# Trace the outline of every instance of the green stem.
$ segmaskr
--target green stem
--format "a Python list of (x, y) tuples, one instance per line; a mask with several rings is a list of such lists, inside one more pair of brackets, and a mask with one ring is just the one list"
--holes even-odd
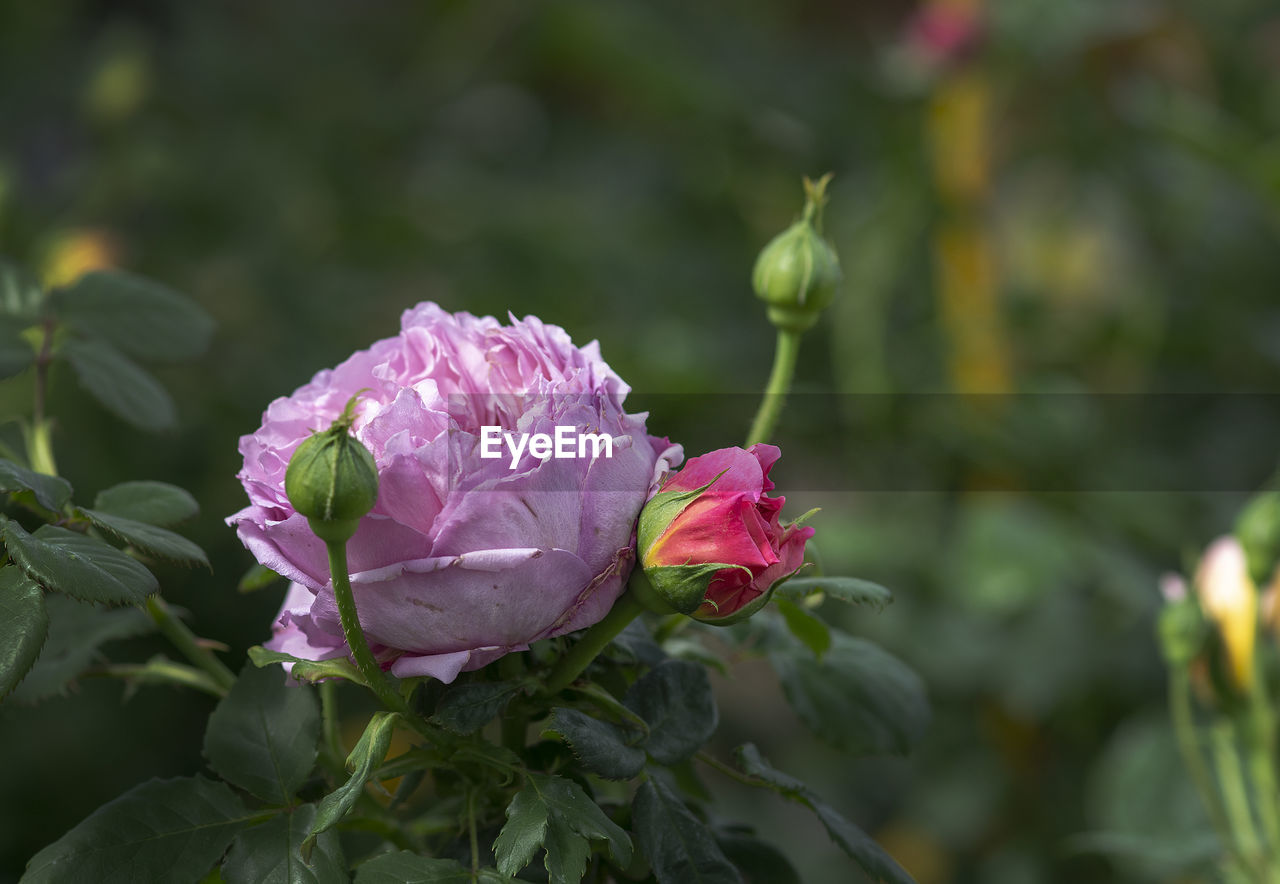
[(1261, 666), (1255, 660), (1255, 669), (1249, 699), (1248, 748), (1248, 763), (1251, 776), (1256, 786), (1255, 796), (1259, 817), (1266, 837), (1269, 868), (1273, 880), (1280, 880), (1280, 815), (1276, 801), (1280, 799), (1274, 763), (1275, 735), (1275, 720), (1266, 695), (1265, 681)]
[(737, 770), (705, 752), (701, 751), (694, 755), (696, 759), (713, 768), (725, 775), (745, 785), (756, 787), (772, 788), (767, 782), (751, 775)]
[(1169, 674), (1169, 701), (1172, 721), (1178, 746), (1193, 783), (1209, 815), (1212, 824), (1225, 850), (1230, 850), (1233, 843), (1231, 828), (1217, 791), (1209, 768), (1201, 752), (1192, 709), (1192, 698), (1189, 674), (1186, 665), (1176, 665), (1171, 667)]
[(332, 583), (343, 633), (358, 671), (387, 710), (398, 712), (403, 722), (436, 745), (452, 745), (457, 741), (446, 732), (428, 723), (413, 711), (406, 700), (394, 687), (374, 657), (361, 627), (349, 577), (345, 542), (326, 541)]
[(202, 691), (220, 699), (226, 696), (227, 690), (216, 684), (207, 672), (181, 664), (163, 660), (155, 660), (145, 664), (109, 664), (84, 672), (85, 677), (99, 677), (118, 678), (136, 683), (168, 684)]
[(797, 362), (802, 331), (779, 329), (771, 374), (760, 405), (748, 435), (747, 446), (768, 441), (772, 436), (782, 411), (786, 395), (790, 388)]
[[(517, 701), (510, 704), (506, 712), (501, 718), (500, 732), (502, 745), (518, 754), (524, 749), (526, 743), (527, 727), (527, 719), (523, 705)], [(522, 653), (514, 652), (503, 656), (498, 663), (499, 674), (505, 680), (517, 680), (523, 676), (525, 668)]]
[(201, 645), (193, 632), (177, 617), (173, 614), (167, 603), (157, 595), (152, 595), (146, 599), (145, 609), (156, 624), (161, 633), (193, 664), (207, 673), (224, 692), (229, 691), (236, 681), (235, 675), (207, 648)]
[(449, 759), (442, 754), (434, 750), (423, 748), (409, 750), (385, 763), (377, 769), (376, 780), (383, 781), (405, 776), (417, 771), (438, 767), (444, 767), (449, 765)]
[(552, 695), (559, 693), (571, 684), (612, 640), (633, 620), (642, 613), (644, 609), (629, 590), (621, 595), (604, 618), (588, 629), (551, 671), (546, 686), (546, 693)]
[(475, 789), (467, 789), (467, 809), (472, 877), (477, 876), (480, 866), (477, 832), (475, 813)]
[(331, 578), (343, 633), (357, 669), (368, 685), (386, 708), (399, 714), (411, 725), (418, 719), (405, 700), (392, 685), (373, 655), (358, 619), (357, 609), (349, 577), (345, 542), (326, 542)]
[(584, 696), (603, 711), (615, 716), (620, 720), (626, 721), (629, 725), (642, 732), (647, 737), (649, 729), (647, 722), (601, 686), (589, 682), (570, 686), (569, 689)]
[(1235, 730), (1229, 721), (1221, 721), (1213, 726), (1211, 732), (1214, 756), (1225, 809), (1234, 838), (1235, 851), (1241, 866), (1250, 872), (1256, 880), (1265, 884), (1266, 879), (1258, 865), (1261, 847), (1257, 830), (1255, 826), (1240, 758), (1235, 739)]
[(340, 720), (338, 711), (336, 694), (337, 682), (331, 679), (320, 682), (319, 689), (321, 704), (323, 745), (323, 749), (328, 765), (337, 769), (340, 774), (344, 771), (347, 752), (342, 744), (339, 727)]

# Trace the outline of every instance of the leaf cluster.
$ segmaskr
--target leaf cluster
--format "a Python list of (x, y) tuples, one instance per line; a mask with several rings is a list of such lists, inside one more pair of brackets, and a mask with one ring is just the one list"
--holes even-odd
[(194, 303), (158, 284), (118, 271), (92, 271), (67, 286), (46, 290), (17, 266), (0, 258), (0, 379), (31, 371), (35, 377), (35, 407), (31, 421), (20, 420), (26, 444), (25, 454), (0, 443), (0, 697), (32, 702), (60, 692), (85, 673), (126, 677), (133, 683), (159, 681), (184, 684), (219, 694), (227, 687), (209, 674), (158, 657), (141, 665), (95, 666), (102, 643), (139, 634), (153, 627), (156, 619), (137, 609), (160, 605), (154, 563), (210, 567), (204, 550), (172, 528), (198, 514), (196, 499), (179, 487), (156, 481), (127, 481), (100, 492), (89, 506), (75, 501), (72, 484), (56, 474), (44, 400), (51, 373), (62, 364), (70, 365), (84, 386), (102, 405), (139, 428), (164, 429), (173, 423), (175, 412), (171, 397), (133, 358), (172, 361), (198, 356), (208, 344), (213, 322)]
[(213, 332), (213, 320), (193, 302), (160, 284), (123, 271), (100, 270), (87, 273), (69, 285), (46, 290), (18, 266), (0, 258), (0, 380), (33, 368), (40, 372), (62, 364), (69, 365), (83, 388), (107, 410), (142, 430), (166, 430), (175, 426), (178, 411), (170, 394), (138, 361), (175, 362), (196, 358), (206, 350)]

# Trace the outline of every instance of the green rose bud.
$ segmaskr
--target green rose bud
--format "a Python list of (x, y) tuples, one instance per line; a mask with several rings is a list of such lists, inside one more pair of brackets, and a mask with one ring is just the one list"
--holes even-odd
[(811, 327), (834, 297), (842, 277), (838, 257), (832, 245), (821, 236), (822, 209), (826, 200), (825, 189), (832, 176), (828, 173), (816, 182), (805, 179), (806, 203), (802, 217), (766, 245), (757, 259), (753, 273), (753, 287), (756, 294), (767, 303), (769, 320), (778, 328), (801, 332)]
[(350, 433), (357, 397), (352, 397), (341, 416), (326, 430), (315, 433), (301, 444), (291, 457), (285, 476), (285, 491), (294, 509), (306, 517), (314, 534), (328, 543), (344, 543), (355, 534), (360, 520), (375, 505), (378, 489), (378, 476), (375, 462), (369, 450)]
[(1244, 548), (1251, 578), (1258, 584), (1265, 584), (1280, 559), (1280, 492), (1267, 491), (1254, 496), (1238, 517), (1235, 527), (1235, 535)]

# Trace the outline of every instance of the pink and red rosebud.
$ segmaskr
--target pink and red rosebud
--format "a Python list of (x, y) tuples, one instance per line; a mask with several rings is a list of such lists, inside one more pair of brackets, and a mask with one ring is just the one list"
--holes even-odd
[(773, 445), (757, 444), (748, 449), (728, 448), (690, 459), (683, 469), (668, 479), (641, 512), (638, 530), (639, 559), (656, 600), (641, 588), (642, 601), (718, 625), (727, 625), (749, 617), (767, 603), (773, 589), (803, 566), (805, 545), (815, 529), (778, 519), (786, 498), (766, 495), (775, 485), (767, 476), (781, 451)]

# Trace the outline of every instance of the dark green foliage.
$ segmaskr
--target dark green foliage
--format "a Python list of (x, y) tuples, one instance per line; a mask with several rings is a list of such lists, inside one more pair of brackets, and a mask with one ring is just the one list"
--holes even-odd
[[(377, 768), (386, 757), (398, 718), (395, 713), (381, 712), (375, 714), (347, 759), (347, 766), (352, 772), (347, 781), (340, 787), (321, 801), (311, 829), (312, 836), (323, 833), (338, 823), (353, 807)], [(269, 673), (272, 669), (262, 670)]]
[(73, 338), (67, 341), (60, 353), (71, 364), (82, 386), (102, 405), (115, 415), (144, 430), (164, 430), (173, 428), (177, 417), (176, 406), (171, 396), (155, 378), (135, 363), (105, 342), (94, 339)]
[(273, 804), (286, 805), (309, 775), (315, 762), (320, 732), (319, 705), (311, 687), (287, 685), (284, 673), (277, 667), (259, 668), (247, 665), (226, 697), (222, 699), (210, 718), (204, 741), (204, 753), (213, 769), (226, 780)]
[(571, 748), (575, 756), (585, 769), (607, 779), (628, 779), (637, 775), (644, 768), (646, 752), (637, 744), (639, 735), (607, 721), (592, 717), (579, 710), (561, 707), (555, 710), (548, 725), (548, 730), (564, 738)]
[(736, 867), (742, 876), (744, 884), (802, 884), (798, 873), (787, 858), (779, 849), (749, 833), (736, 830), (717, 830), (714, 837), (724, 854)]
[(688, 758), (710, 738), (718, 723), (718, 714), (706, 670), (703, 666), (685, 661), (673, 660), (664, 662), (643, 675), (628, 691), (623, 703), (648, 724), (649, 731), (644, 749), (657, 761), (664, 764), (673, 764)]
[(350, 878), (336, 833), (329, 832), (319, 836), (307, 859), (302, 856), (302, 845), (310, 831), (317, 809), (313, 804), (303, 804), (276, 815), (266, 822), (243, 830), (236, 836), (221, 867), (221, 875), (227, 884), (349, 884)]
[(321, 661), (303, 660), (283, 652), (275, 651), (256, 646), (249, 649), (249, 657), (253, 665), (275, 671), (274, 663), (291, 663), (290, 677), (298, 680), (313, 681), (333, 677), (343, 678), (364, 685), (364, 679), (349, 659), (342, 657)]
[(120, 483), (99, 493), (93, 502), (95, 510), (115, 516), (166, 528), (196, 516), (200, 507), (190, 492), (176, 486), (161, 482), (144, 480)]
[(22, 680), (34, 664), (48, 635), (49, 625), (44, 600), (44, 592), (39, 585), (24, 574), (16, 565), (0, 566), (0, 700), (4, 699)]
[(914, 884), (914, 880), (868, 835), (837, 812), (804, 783), (771, 767), (762, 757), (754, 745), (746, 744), (736, 751), (738, 762), (744, 772), (759, 779), (763, 785), (776, 791), (781, 795), (809, 807), (826, 829), (833, 841), (858, 862), (864, 871), (873, 881), (888, 884)]
[(72, 493), (72, 486), (66, 480), (59, 477), (37, 473), (9, 460), (0, 458), (0, 492), (16, 493), (29, 492), (40, 506), (50, 511), (57, 511), (68, 502)]
[[(355, 878), (355, 884), (474, 884), (470, 871), (454, 860), (426, 858), (407, 851), (399, 851), (378, 856), (360, 865)], [(492, 869), (481, 869), (478, 876), (479, 884), (505, 884), (512, 879)]]
[(624, 867), (631, 863), (632, 843), (626, 832), (613, 823), (577, 784), (564, 778), (530, 772), (527, 776), (526, 785), (512, 800), (506, 811), (507, 821), (494, 844), (499, 871), (507, 875), (514, 875), (527, 866), (539, 849), (545, 847), (545, 865), (552, 884), (576, 884), (583, 875), (593, 840), (607, 840), (610, 855), (619, 866)]
[(51, 525), (43, 525), (32, 535), (15, 522), (0, 517), (0, 525), (10, 556), (33, 579), (48, 589), (59, 591), (85, 601), (113, 604), (138, 603), (159, 588), (154, 576), (138, 562), (101, 540)]
[(501, 713), (513, 697), (526, 686), (517, 680), (497, 682), (465, 682), (449, 687), (441, 698), (432, 716), (432, 721), (452, 731), (463, 734), (472, 733)]
[(852, 604), (866, 605), (881, 610), (892, 601), (892, 593), (884, 587), (870, 581), (850, 577), (836, 576), (798, 577), (789, 579), (776, 590), (776, 596), (789, 599), (799, 599), (812, 594), (820, 592), (829, 597)]
[(781, 615), (790, 633), (810, 649), (819, 660), (831, 646), (832, 640), (830, 631), (824, 622), (800, 606), (793, 603), (784, 598), (777, 598), (775, 602), (776, 608)]
[(659, 884), (743, 884), (743, 879), (736, 867), (727, 859), (712, 833), (700, 820), (691, 813), (680, 798), (659, 780), (649, 778), (637, 791), (631, 807), (637, 843), (647, 859)]
[(31, 344), (22, 334), (19, 327), (7, 325), (0, 325), (0, 380), (19, 374), (35, 361), (36, 355)]
[(55, 315), (71, 329), (81, 335), (96, 339), (131, 356), (149, 360), (172, 361), (187, 360), (200, 355), (207, 348), (213, 332), (213, 321), (204, 311), (190, 300), (160, 284), (123, 271), (114, 270), (87, 273), (67, 288), (55, 291), (51, 297), (51, 305)]
[(145, 522), (87, 508), (78, 510), (95, 525), (124, 542), (151, 556), (182, 564), (198, 564), (210, 567), (207, 557), (201, 548), (181, 535)]
[(922, 736), (929, 721), (929, 707), (922, 681), (910, 668), (875, 644), (833, 630), (832, 645), (819, 661), (808, 648), (792, 644), (771, 653), (770, 658), (779, 675), (788, 701), (806, 725), (822, 739), (850, 754), (907, 754)]
[(43, 849), (30, 860), (22, 884), (80, 884), (89, 880), (101, 884), (135, 884), (146, 881), (196, 882), (202, 878), (221, 856), (237, 832), (250, 823), (254, 817), (226, 785), (198, 777), (148, 781), (104, 805), (56, 842)]
[(48, 638), (35, 665), (13, 693), (13, 700), (29, 704), (62, 693), (68, 684), (90, 667), (105, 643), (144, 634), (154, 629), (152, 621), (137, 608), (106, 609), (59, 594), (49, 594), (45, 599), (49, 622)]

